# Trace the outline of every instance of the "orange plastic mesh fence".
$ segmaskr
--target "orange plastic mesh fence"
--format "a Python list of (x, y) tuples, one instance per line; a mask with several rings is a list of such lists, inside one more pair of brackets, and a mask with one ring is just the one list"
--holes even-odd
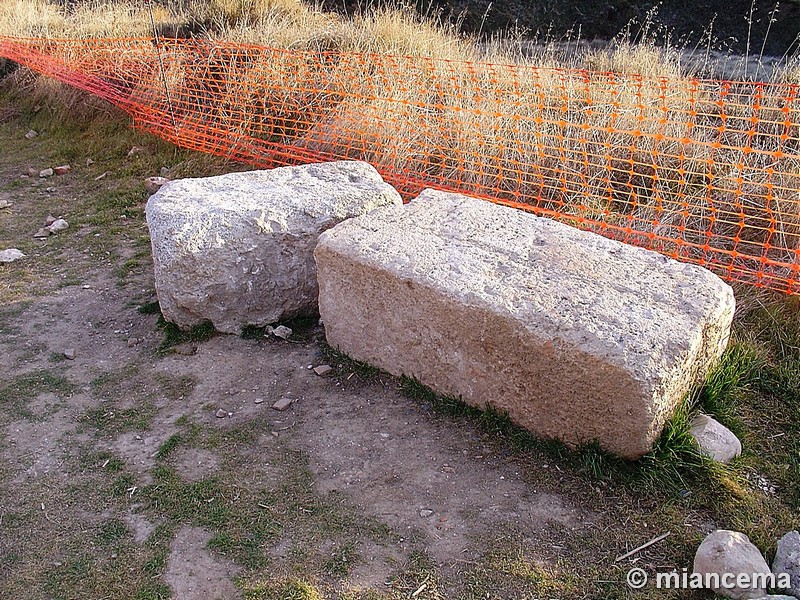
[(360, 53), (301, 51), (201, 40), (166, 40), (158, 45), (149, 39), (55, 40), (0, 38), (0, 55), (106, 99), (132, 115), (135, 125), (181, 146), (228, 157), (262, 167), (340, 159), (367, 160), (408, 199), (426, 187), (460, 192), (532, 211), (682, 260), (703, 265), (725, 278), (792, 293), (800, 293), (800, 85), (788, 83), (739, 82), (641, 76)]

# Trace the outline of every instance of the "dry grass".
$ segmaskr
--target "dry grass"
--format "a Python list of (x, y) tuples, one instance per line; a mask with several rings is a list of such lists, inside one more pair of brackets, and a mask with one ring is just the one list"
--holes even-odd
[[(482, 49), (448, 25), (422, 19), (406, 8), (373, 10), (348, 19), (296, 0), (214, 0), (161, 6), (154, 11), (155, 24), (164, 37), (192, 34), (207, 40), (234, 40), (264, 47), (226, 53), (217, 46), (177, 43), (167, 53), (163, 76), (155, 52), (126, 63), (123, 51), (106, 61), (131, 103), (170, 110), (180, 143), (267, 164), (293, 155), (368, 160), (410, 191), (433, 183), (485, 196), (531, 204), (547, 214), (556, 213), (577, 224), (682, 257), (757, 271), (762, 257), (790, 265), (771, 274), (780, 276), (790, 273), (800, 238), (800, 159), (798, 155), (799, 103), (787, 99), (788, 87), (777, 85), (758, 88), (744, 84), (723, 89), (712, 82), (696, 82), (684, 74), (679, 52), (620, 42), (605, 50), (591, 52), (565, 67), (553, 51), (523, 57), (518, 39), (497, 40)], [(146, 5), (104, 1), (81, 3), (71, 12), (43, 0), (11, 0), (0, 7), (0, 34), (69, 38), (151, 36)], [(796, 63), (777, 75), (781, 82), (798, 82)], [(740, 258), (709, 255), (709, 248), (739, 252)], [(227, 131), (226, 140), (206, 141), (206, 131)], [(67, 65), (82, 51), (79, 47), (62, 56)]]

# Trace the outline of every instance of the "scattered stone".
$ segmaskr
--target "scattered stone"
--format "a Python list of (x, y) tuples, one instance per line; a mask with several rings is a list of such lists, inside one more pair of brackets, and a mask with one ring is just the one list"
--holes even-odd
[(56, 190), (56, 188), (54, 187), (47, 187), (45, 191), (48, 193), (54, 193)]
[(25, 138), (31, 140), (37, 137), (38, 136), (38, 132), (34, 130), (30, 130), (25, 134)]
[(105, 178), (111, 172), (106, 171), (100, 175), (95, 177), (94, 180), (95, 181), (99, 181)]
[(144, 186), (147, 192), (151, 195), (155, 193), (165, 184), (170, 180), (164, 177), (152, 176), (154, 177), (148, 177), (144, 182)]
[[(752, 544), (747, 536), (739, 532), (727, 530), (716, 530), (707, 536), (700, 545), (695, 555), (693, 571), (701, 574), (716, 573), (720, 575), (727, 573), (738, 575), (744, 573), (749, 575), (756, 574), (763, 574), (768, 575), (772, 573), (760, 551)], [(738, 600), (759, 598), (766, 595), (766, 590), (762, 588), (721, 588), (713, 588), (716, 593)]]
[[(385, 206), (338, 224), (321, 234), (315, 251), (320, 310), (328, 343), (353, 358), (398, 375), (413, 377), (442, 394), (453, 396), (483, 410), (489, 404), (540, 437), (559, 439), (572, 447), (594, 441), (606, 450), (631, 460), (646, 455), (689, 389), (714, 366), (727, 345), (735, 304), (732, 288), (710, 271), (529, 213), (457, 194), (426, 190), (415, 200), (403, 206)], [(496, 368), (502, 354), (503, 370)]]
[(289, 398), (282, 398), (276, 402), (272, 406), (272, 408), (279, 411), (283, 411), (289, 408), (294, 401), (293, 399)]
[(128, 158), (132, 158), (139, 155), (143, 154), (145, 152), (145, 148), (138, 146), (133, 146), (129, 151), (127, 155)]
[(797, 598), (800, 598), (800, 532), (796, 531), (792, 531), (785, 534), (779, 541), (777, 547), (772, 569), (776, 575), (783, 573), (789, 574), (791, 587), (783, 591)]
[(330, 365), (325, 364), (317, 366), (313, 369), (316, 374), (320, 376), (324, 376), (328, 374), (334, 370)]
[(63, 354), (66, 359), (70, 360), (74, 360), (76, 357), (76, 352), (74, 348), (69, 348), (64, 350)]
[(225, 418), (229, 416), (229, 413), (225, 410), (220, 408), (215, 413), (217, 418)]
[(64, 175), (71, 171), (71, 167), (68, 163), (64, 165), (56, 166), (53, 170), (56, 175)]
[(401, 204), (402, 200), (396, 190), (384, 182), (376, 170), (367, 163), (344, 161), (229, 174), (214, 177), (171, 180), (147, 201), (146, 213), (152, 241), (156, 289), (165, 319), (183, 328), (189, 328), (207, 319), (221, 332), (239, 334), (245, 325), (260, 326), (317, 313), (318, 288), (313, 253), (319, 234), (343, 220), (389, 203)]
[(170, 174), (170, 170), (167, 166), (162, 166), (160, 170), (160, 174), (162, 178), (169, 178)]
[(12, 205), (11, 201), (5, 200), (0, 200), (0, 209), (6, 209), (11, 207)]
[(53, 223), (48, 226), (48, 228), (52, 233), (56, 233), (60, 231), (66, 230), (69, 226), (69, 224), (66, 220), (62, 219), (56, 219)]
[(132, 337), (127, 340), (127, 346), (129, 347), (133, 347), (139, 344), (143, 340), (137, 339), (139, 338)]
[(30, 167), (27, 172), (28, 177), (38, 177), (41, 170)]
[(93, 165), (95, 161), (91, 158), (87, 158), (86, 161), (86, 165), (87, 167)]
[(50, 177), (54, 175), (54, 170), (51, 168), (45, 168), (47, 169), (40, 170), (38, 174), (39, 178), (45, 178)]
[(703, 454), (720, 463), (727, 464), (742, 453), (742, 446), (740, 441), (730, 430), (708, 415), (698, 414), (692, 420), (690, 424), (690, 433), (695, 440)]
[(51, 233), (50, 229), (45, 227), (46, 228), (41, 228), (35, 233), (33, 237), (38, 238), (46, 238), (50, 236), (52, 232)]
[(280, 326), (273, 328), (269, 327), (268, 330), (274, 336), (282, 339), (287, 340), (292, 336), (293, 330), (292, 329), (282, 325), (278, 325)]
[(793, 596), (785, 595), (768, 595), (757, 598), (756, 600), (797, 600), (797, 597)]
[(20, 259), (27, 256), (19, 250), (15, 248), (11, 248), (1, 251), (0, 252), (0, 263), (10, 263)]
[(264, 402), (265, 401), (264, 398), (259, 398), (261, 397), (257, 398), (254, 401), (255, 404), (260, 404)]
[(49, 227), (51, 225), (57, 220), (54, 216), (50, 215), (48, 215), (45, 220), (45, 225)]
[(434, 511), (429, 509), (423, 509), (419, 511), (419, 516), (423, 518), (427, 518), (431, 517), (434, 513)]

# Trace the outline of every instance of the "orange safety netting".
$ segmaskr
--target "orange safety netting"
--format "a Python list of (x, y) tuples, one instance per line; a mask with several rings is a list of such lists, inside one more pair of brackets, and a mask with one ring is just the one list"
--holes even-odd
[(228, 157), (262, 167), (340, 159), (367, 160), (408, 199), (427, 187), (460, 192), (529, 210), (682, 260), (704, 265), (725, 278), (800, 294), (800, 86), (793, 83), (739, 82), (641, 76), (360, 53), (301, 51), (196, 39), (155, 41), (147, 39), (55, 40), (0, 38), (0, 55), (101, 97), (132, 115), (135, 125), (181, 146)]

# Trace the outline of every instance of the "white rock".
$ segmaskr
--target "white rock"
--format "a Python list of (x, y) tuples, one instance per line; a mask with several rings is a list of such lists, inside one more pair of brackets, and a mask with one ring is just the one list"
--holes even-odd
[(48, 227), (51, 233), (56, 233), (60, 231), (66, 230), (69, 226), (69, 224), (66, 220), (62, 219), (57, 219), (52, 223)]
[[(721, 577), (725, 574), (733, 574), (733, 583), (739, 574), (759, 574), (770, 575), (771, 571), (760, 551), (752, 544), (747, 536), (739, 532), (724, 530), (716, 530), (707, 536), (700, 545), (695, 555), (693, 568), (694, 573), (707, 574), (716, 573)], [(726, 588), (721, 586), (712, 588), (719, 594), (736, 599), (753, 599), (762, 597), (766, 595), (766, 589), (759, 587), (744, 588), (734, 587)]]
[(740, 440), (727, 428), (706, 414), (699, 414), (692, 419), (690, 433), (697, 443), (702, 453), (714, 460), (725, 464), (729, 463), (735, 458), (741, 455), (742, 447)]
[(76, 352), (74, 348), (69, 348), (64, 350), (63, 354), (66, 359), (70, 360), (74, 360), (76, 357)]
[(316, 312), (318, 290), (313, 252), (319, 233), (341, 221), (385, 204), (401, 204), (401, 197), (369, 164), (357, 162), (338, 162), (231, 174), (201, 179), (171, 180), (147, 201), (146, 214), (152, 240), (156, 287), (164, 318), (186, 329), (209, 318), (218, 331), (238, 334), (245, 325), (262, 326), (296, 316), (311, 315)]
[(220, 408), (216, 411), (215, 416), (218, 418), (225, 418), (229, 416), (229, 413), (225, 410)]
[(51, 168), (47, 168), (40, 171), (39, 170), (38, 176), (41, 178), (46, 178), (54, 175), (54, 170)]
[(30, 130), (25, 134), (25, 138), (30, 140), (35, 138), (38, 136), (38, 132), (34, 130)]
[(291, 328), (281, 325), (273, 328), (271, 327), (269, 328), (269, 332), (276, 337), (286, 340), (290, 338), (293, 332)]
[(27, 256), (19, 250), (15, 248), (11, 248), (1, 251), (0, 252), (0, 263), (10, 263), (20, 259)]
[(789, 574), (791, 587), (785, 590), (786, 593), (800, 599), (800, 532), (796, 531), (791, 531), (783, 536), (779, 541), (777, 547), (775, 557), (773, 561), (773, 572), (776, 574), (785, 573)]
[(11, 207), (12, 205), (11, 201), (5, 200), (0, 200), (0, 209), (6, 209)]
[(491, 405), (538, 435), (577, 445), (595, 440), (607, 450), (631, 459), (645, 454), (694, 381), (704, 376), (726, 347), (734, 308), (733, 290), (709, 271), (521, 211), (462, 196), (428, 190), (407, 206), (384, 207), (341, 224), (321, 234), (316, 253), (320, 291), (319, 303), (328, 342), (354, 359), (370, 363), (393, 374), (412, 376), (439, 392), (481, 408)]

